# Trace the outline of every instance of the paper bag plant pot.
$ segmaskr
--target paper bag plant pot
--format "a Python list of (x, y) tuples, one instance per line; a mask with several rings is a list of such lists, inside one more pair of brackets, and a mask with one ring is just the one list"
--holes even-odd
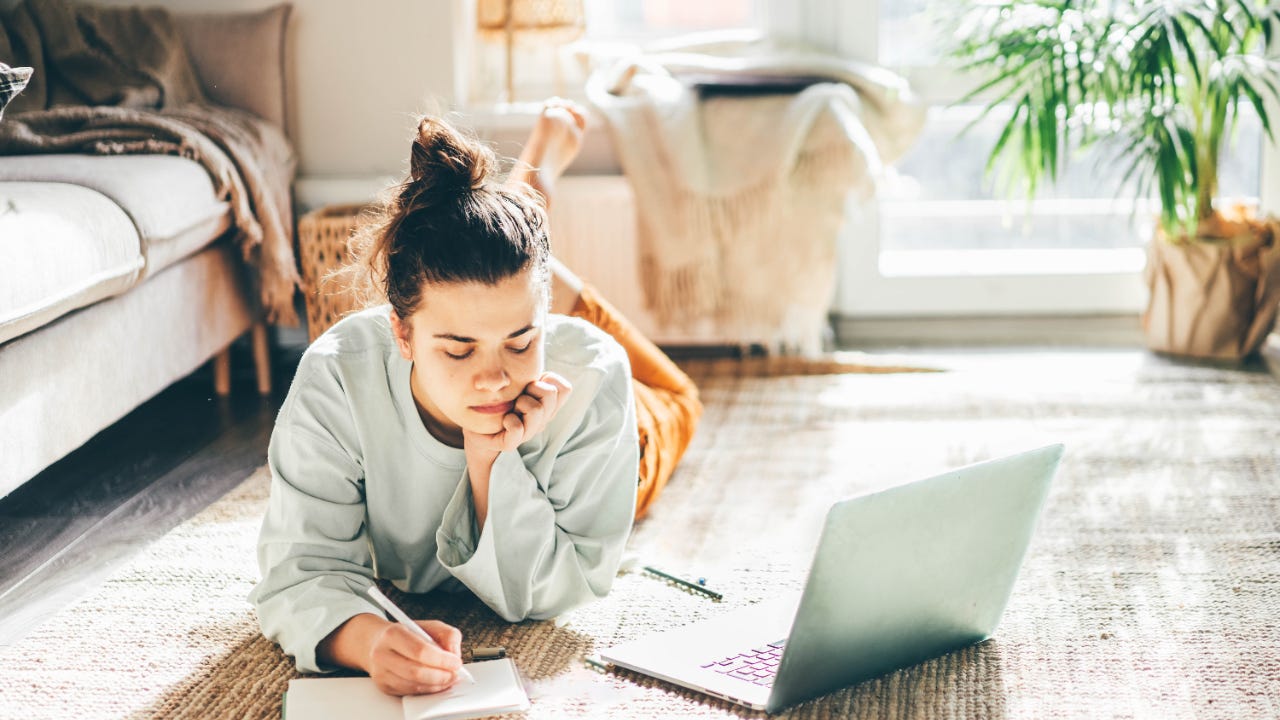
[(1273, 218), (1261, 221), (1239, 216), (1232, 218), (1216, 215), (1200, 224), (1198, 237), (1190, 239), (1184, 237), (1172, 242), (1159, 231), (1150, 246), (1146, 276), (1150, 297), (1142, 322), (1148, 348), (1156, 351), (1195, 358), (1238, 361), (1258, 350), (1273, 326), (1280, 297), (1280, 250), (1277, 246), (1280, 222)]

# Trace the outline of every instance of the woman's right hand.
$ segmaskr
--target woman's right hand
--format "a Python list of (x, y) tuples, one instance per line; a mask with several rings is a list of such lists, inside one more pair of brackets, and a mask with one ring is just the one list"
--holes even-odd
[(459, 680), (458, 671), (461, 667), (461, 634), (458, 629), (439, 621), (416, 621), (440, 646), (433, 645), (398, 623), (389, 622), (375, 634), (370, 648), (366, 670), (379, 689), (385, 693), (396, 696), (434, 693), (448, 689)]

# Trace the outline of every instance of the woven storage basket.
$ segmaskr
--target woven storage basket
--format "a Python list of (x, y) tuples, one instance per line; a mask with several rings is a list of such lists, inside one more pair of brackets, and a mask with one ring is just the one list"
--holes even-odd
[(308, 213), (299, 219), (298, 228), (300, 260), (307, 313), (309, 341), (313, 341), (345, 315), (359, 308), (352, 293), (338, 280), (322, 282), (326, 275), (346, 263), (348, 251), (348, 240), (358, 224), (362, 213), (370, 206), (361, 204), (327, 206)]

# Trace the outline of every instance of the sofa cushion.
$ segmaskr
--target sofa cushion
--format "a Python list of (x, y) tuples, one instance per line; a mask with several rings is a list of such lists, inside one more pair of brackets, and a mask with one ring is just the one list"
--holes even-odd
[(287, 130), (286, 63), (286, 33), (292, 6), (286, 3), (259, 10), (234, 12), (174, 13), (174, 20), (207, 97), (217, 103), (246, 110)]
[(138, 233), (130, 219), (115, 202), (96, 191), (68, 183), (0, 182), (0, 273), (0, 343), (30, 331), (66, 313), (128, 290), (137, 280), (144, 264)]
[(228, 226), (219, 220), (230, 215), (229, 205), (215, 196), (213, 183), (205, 170), (193, 160), (169, 155), (109, 155), (105, 156), (48, 154), (0, 157), (0, 181), (44, 181), (76, 184), (96, 190), (115, 201), (134, 222), (142, 243), (142, 254), (146, 261), (144, 278), (203, 248)]

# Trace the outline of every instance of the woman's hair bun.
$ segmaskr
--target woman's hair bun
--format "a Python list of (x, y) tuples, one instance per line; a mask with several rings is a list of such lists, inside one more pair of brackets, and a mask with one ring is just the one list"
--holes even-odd
[(475, 281), (491, 285), (530, 267), (545, 286), (549, 242), (544, 204), (534, 189), (523, 183), (505, 184), (495, 176), (499, 162), (493, 150), (473, 136), (452, 128), (446, 121), (430, 116), (420, 119), (412, 145), (409, 178), (392, 189), (376, 211), (356, 228), (348, 243), (350, 261), (339, 273), (365, 307), (388, 301), (402, 319), (411, 318), (431, 284)]
[(493, 152), (480, 142), (466, 136), (439, 118), (428, 116), (419, 121), (417, 133), (413, 143), (410, 160), (410, 179), (418, 192), (460, 193), (482, 187), (496, 161)]

